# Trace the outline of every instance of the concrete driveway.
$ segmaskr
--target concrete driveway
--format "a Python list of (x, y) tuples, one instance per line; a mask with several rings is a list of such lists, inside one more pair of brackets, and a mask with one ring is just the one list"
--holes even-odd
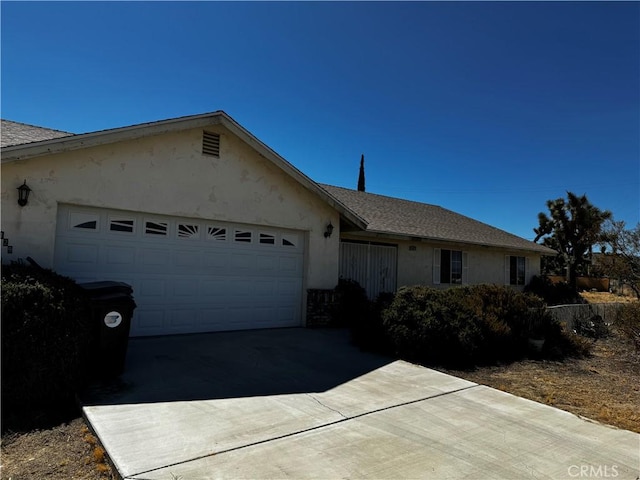
[(118, 381), (93, 388), (84, 395), (84, 412), (122, 478), (160, 480), (226, 478), (292, 478), (296, 479), (373, 478), (377, 479), (430, 478), (518, 479), (523, 478), (615, 478), (636, 479), (640, 474), (640, 435), (588, 421), (572, 414), (412, 364), (358, 351), (350, 345), (347, 331), (339, 330), (282, 329), (137, 339), (131, 339), (126, 372)]

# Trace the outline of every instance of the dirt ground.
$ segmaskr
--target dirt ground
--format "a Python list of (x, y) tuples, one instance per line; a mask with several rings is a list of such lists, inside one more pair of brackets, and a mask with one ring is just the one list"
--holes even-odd
[[(640, 433), (640, 355), (636, 353), (632, 345), (614, 332), (611, 336), (595, 341), (592, 356), (580, 359), (569, 359), (562, 362), (538, 360), (528, 360), (507, 365), (480, 368), (474, 371), (445, 370), (446, 372), (526, 398), (556, 407), (599, 422)], [(101, 480), (117, 478), (107, 463), (104, 452), (81, 418), (77, 418), (69, 422), (50, 429), (18, 434), (5, 434), (2, 438), (0, 464), (0, 478), (8, 480), (46, 479), (59, 480)], [(620, 301), (620, 297), (609, 294), (592, 295), (586, 294), (589, 302)]]
[(2, 440), (0, 463), (0, 477), (4, 480), (50, 479), (55, 480), (110, 480), (116, 478), (107, 462), (105, 453), (94, 435), (92, 435), (81, 417), (47, 430), (37, 430), (27, 433), (3, 435)]

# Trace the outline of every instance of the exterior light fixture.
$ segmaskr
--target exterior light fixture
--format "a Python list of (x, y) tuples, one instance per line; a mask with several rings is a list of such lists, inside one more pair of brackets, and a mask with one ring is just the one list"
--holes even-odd
[(19, 187), (17, 187), (19, 194), (18, 204), (21, 206), (25, 206), (27, 204), (29, 195), (31, 191), (31, 189), (27, 186), (26, 182), (26, 178), (23, 183), (24, 184)]
[(330, 221), (326, 228), (326, 230), (324, 234), (324, 237), (327, 238), (331, 236), (334, 228)]

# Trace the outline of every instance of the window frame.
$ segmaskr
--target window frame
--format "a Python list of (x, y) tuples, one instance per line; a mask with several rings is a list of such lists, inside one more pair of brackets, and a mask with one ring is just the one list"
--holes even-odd
[(468, 252), (462, 250), (434, 248), (433, 284), (440, 285), (440, 284), (449, 285), (463, 285), (468, 283)]
[(515, 255), (505, 255), (505, 285), (517, 287), (525, 286), (526, 285), (529, 269), (529, 258), (525, 256)]

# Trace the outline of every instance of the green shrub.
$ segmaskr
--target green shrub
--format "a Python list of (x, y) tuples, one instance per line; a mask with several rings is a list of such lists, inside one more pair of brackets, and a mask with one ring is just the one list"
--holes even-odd
[(49, 271), (21, 265), (3, 266), (2, 273), (2, 341), (2, 397), (3, 421), (20, 410), (38, 409), (44, 406), (56, 407), (61, 403), (68, 402), (86, 378), (90, 344), (90, 333), (87, 320), (87, 301), (80, 288), (72, 280)]
[(631, 341), (635, 348), (636, 353), (640, 353), (640, 301), (625, 304), (618, 310), (618, 314), (615, 322), (614, 327), (628, 339)]
[(566, 282), (555, 283), (551, 282), (547, 277), (542, 276), (534, 276), (529, 284), (525, 287), (524, 292), (536, 295), (542, 298), (547, 305), (581, 304), (588, 303)]
[(464, 313), (458, 300), (447, 291), (442, 291), (423, 286), (403, 287), (397, 293), (392, 303), (382, 314), (383, 324), (396, 353), (406, 359), (431, 363), (461, 364), (473, 356), (475, 348), (481, 343), (481, 332), (476, 319)]
[(423, 286), (405, 287), (398, 291), (392, 303), (382, 312), (383, 326), (396, 354), (404, 358), (414, 361), (460, 367), (466, 367), (478, 364), (514, 360), (532, 353), (529, 347), (529, 339), (534, 336), (544, 338), (548, 348), (540, 355), (557, 356), (569, 350), (561, 326), (549, 316), (540, 297), (518, 292), (508, 287), (492, 285), (479, 285), (439, 290)]

